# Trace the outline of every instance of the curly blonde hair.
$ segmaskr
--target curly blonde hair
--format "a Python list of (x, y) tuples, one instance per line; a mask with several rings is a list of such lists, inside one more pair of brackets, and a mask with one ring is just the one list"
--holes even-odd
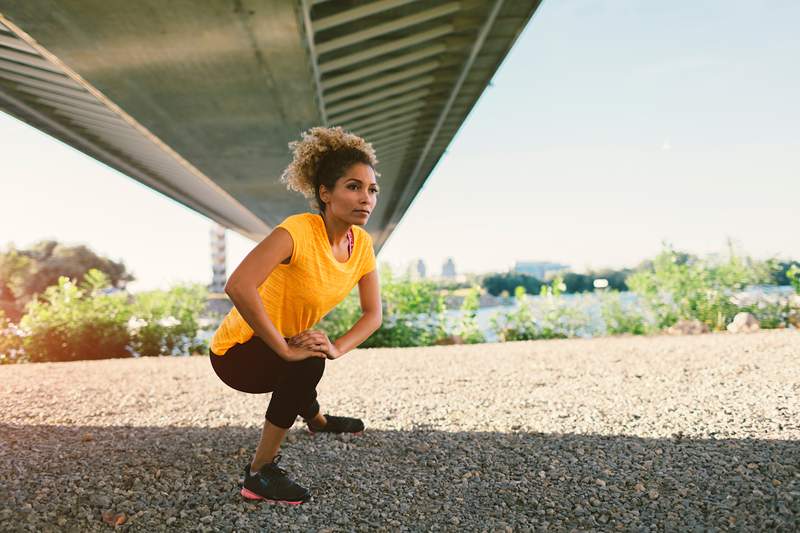
[(373, 145), (357, 135), (347, 132), (339, 126), (335, 127), (314, 127), (303, 133), (301, 140), (289, 142), (288, 146), (293, 152), (293, 159), (280, 176), (280, 181), (286, 184), (287, 188), (301, 193), (309, 200), (311, 207), (324, 211), (324, 204), (319, 195), (320, 184), (332, 190), (335, 183), (353, 163), (363, 163), (371, 166), (377, 178), (380, 174), (375, 169), (378, 162)]

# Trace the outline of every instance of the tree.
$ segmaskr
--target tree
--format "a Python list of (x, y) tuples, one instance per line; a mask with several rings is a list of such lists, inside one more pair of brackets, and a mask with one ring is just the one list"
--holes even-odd
[(535, 277), (527, 274), (510, 272), (506, 273), (492, 274), (484, 277), (482, 282), (483, 286), (491, 295), (496, 296), (500, 295), (504, 290), (510, 292), (514, 291), (516, 287), (521, 286), (529, 293), (538, 293), (543, 283)]
[(135, 279), (122, 262), (116, 262), (104, 257), (100, 256), (84, 245), (70, 246), (51, 240), (43, 240), (36, 243), (28, 249), (17, 249), (11, 243), (6, 251), (0, 252), (0, 309), (4, 309), (13, 322), (19, 320), (26, 304), (35, 296), (43, 293), (48, 286), (57, 285), (60, 276), (74, 279), (81, 279), (92, 269), (97, 269), (107, 276), (112, 287), (122, 289), (129, 282)]

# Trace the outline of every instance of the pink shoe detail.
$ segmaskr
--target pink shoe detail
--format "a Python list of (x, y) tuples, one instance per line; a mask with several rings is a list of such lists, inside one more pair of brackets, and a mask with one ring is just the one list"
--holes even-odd
[(255, 493), (245, 488), (241, 488), (240, 494), (244, 497), (251, 500), (262, 500), (269, 503), (281, 505), (282, 504), (297, 506), (303, 503), (303, 501), (274, 500), (266, 498)]

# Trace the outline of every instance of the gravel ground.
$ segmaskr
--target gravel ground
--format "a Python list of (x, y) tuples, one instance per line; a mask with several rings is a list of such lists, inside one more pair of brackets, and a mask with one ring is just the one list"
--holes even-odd
[(313, 501), (298, 507), (248, 503), (239, 496), (237, 483), (259, 437), (268, 396), (237, 393), (217, 379), (206, 356), (0, 366), (0, 531), (104, 531), (113, 528), (102, 519), (125, 518), (116, 529), (138, 531), (326, 530), (655, 531), (799, 530), (800, 522), (800, 334), (795, 331), (768, 331), (755, 334), (601, 338), (404, 349), (357, 350), (328, 365), (318, 391), (324, 412), (363, 417), (368, 429), (362, 437), (307, 435), (299, 419), (283, 448), (283, 466), (313, 493)]

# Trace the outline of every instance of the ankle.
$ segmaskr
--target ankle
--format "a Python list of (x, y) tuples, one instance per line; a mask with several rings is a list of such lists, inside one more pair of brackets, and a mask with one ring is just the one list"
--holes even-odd
[(274, 457), (271, 459), (255, 461), (254, 461), (250, 464), (250, 468), (251, 474), (260, 471), (260, 470), (263, 466), (271, 463), (274, 461)]
[(321, 413), (316, 416), (308, 421), (309, 424), (316, 428), (320, 428), (325, 427), (327, 423), (327, 419)]

